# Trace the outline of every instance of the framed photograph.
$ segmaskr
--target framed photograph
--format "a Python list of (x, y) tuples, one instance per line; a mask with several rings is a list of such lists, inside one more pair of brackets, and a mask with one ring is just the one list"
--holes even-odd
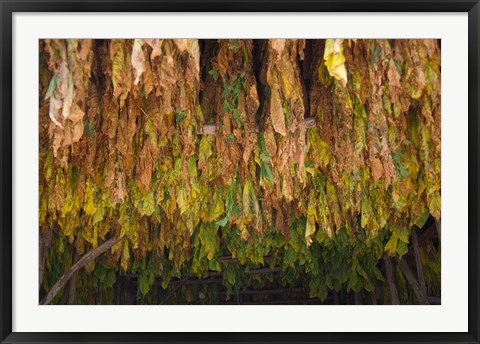
[(0, 256), (0, 343), (75, 342), (135, 343), (140, 342), (438, 342), (479, 343), (479, 317), (478, 156), (479, 1), (432, 1), (416, 2), (372, 1), (262, 1), (234, 1), (105, 1), (93, 2), (1, 1), (1, 150), (2, 154)]

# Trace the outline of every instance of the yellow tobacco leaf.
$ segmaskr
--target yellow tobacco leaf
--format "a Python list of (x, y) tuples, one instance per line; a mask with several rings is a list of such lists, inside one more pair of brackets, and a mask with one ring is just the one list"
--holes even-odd
[(143, 200), (141, 209), (139, 209), (141, 214), (143, 215), (150, 216), (153, 214), (155, 207), (154, 196), (154, 192), (150, 190), (145, 196)]
[(261, 216), (259, 203), (251, 180), (248, 178), (244, 185), (242, 197), (243, 219), (245, 224), (250, 224), (255, 218), (256, 222), (255, 224), (259, 230), (261, 226)]
[(398, 239), (395, 234), (392, 234), (392, 235), (389, 240), (385, 246), (385, 252), (386, 252), (391, 256), (395, 256), (397, 249), (397, 245)]
[(190, 205), (190, 198), (188, 190), (184, 188), (180, 188), (177, 193), (177, 201), (178, 207), (180, 211), (180, 214), (183, 214), (189, 209)]
[(213, 207), (212, 205), (209, 209), (208, 219), (207, 217), (208, 222), (214, 221), (218, 219), (223, 213), (225, 209), (224, 204), (225, 203), (221, 193), (219, 189), (215, 188), (215, 190), (213, 198)]
[(314, 189), (312, 188), (308, 197), (307, 216), (305, 238), (307, 246), (310, 246), (312, 242), (311, 236), (315, 233), (316, 228), (315, 224), (318, 220), (318, 215), (317, 211), (318, 205), (318, 200), (315, 193)]
[(211, 143), (212, 139), (213, 140), (212, 136), (208, 135), (203, 135), (200, 141), (199, 150), (198, 169), (202, 171), (206, 171), (207, 163), (208, 160), (213, 154)]
[(60, 210), (61, 214), (61, 217), (64, 217), (73, 210), (73, 201), (71, 196), (66, 196), (63, 201), (63, 203)]
[(97, 223), (102, 221), (105, 214), (105, 207), (101, 206), (102, 207), (98, 207), (93, 217), (92, 224), (93, 225), (97, 224)]
[(347, 83), (347, 73), (345, 65), (345, 58), (343, 54), (343, 39), (326, 39), (324, 55), (325, 66), (326, 66), (331, 76), (338, 80), (345, 87)]
[(329, 154), (330, 150), (329, 145), (324, 141), (320, 137), (316, 128), (313, 128), (308, 130), (307, 134), (308, 138), (308, 145), (309, 155), (315, 167), (326, 167), (330, 160)]
[(439, 220), (441, 216), (441, 200), (439, 192), (437, 190), (430, 199), (428, 203), (428, 207), (431, 214), (436, 220)]
[(284, 95), (286, 99), (290, 99), (294, 90), (295, 84), (295, 80), (294, 71), (291, 64), (288, 64), (281, 69), (281, 88)]
[(312, 243), (312, 241), (311, 236), (315, 233), (316, 227), (315, 228), (315, 223), (311, 223), (311, 222), (307, 220), (306, 222), (306, 226), (305, 237), (307, 247), (311, 245)]
[(86, 184), (85, 195), (84, 206), (84, 210), (87, 215), (93, 215), (95, 214), (97, 210), (95, 206), (95, 191), (91, 181), (87, 180)]
[(121, 266), (125, 272), (126, 270), (127, 272), (129, 260), (130, 258), (130, 254), (128, 244), (128, 240), (124, 240), (121, 258)]
[(125, 62), (125, 52), (124, 50), (125, 40), (117, 39), (113, 39), (110, 45), (110, 57), (112, 61), (112, 73), (113, 93), (114, 97), (119, 99), (120, 106), (123, 107), (124, 104), (129, 92), (129, 88), (127, 74), (128, 71)]
[(243, 190), (242, 204), (243, 208), (243, 213), (246, 225), (247, 224), (249, 224), (252, 220), (252, 216), (253, 216), (251, 208), (251, 199), (250, 195), (252, 186), (250, 179), (248, 179), (245, 183)]

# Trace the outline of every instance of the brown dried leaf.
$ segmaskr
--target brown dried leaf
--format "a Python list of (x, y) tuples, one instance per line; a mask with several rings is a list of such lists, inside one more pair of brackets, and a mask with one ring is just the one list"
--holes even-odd
[(399, 92), (400, 94), (402, 88), (401, 81), (401, 77), (397, 70), (397, 69), (393, 60), (394, 59), (390, 59), (388, 73), (387, 71), (387, 75), (389, 82), (389, 86), (390, 96), (393, 103), (397, 102), (399, 98)]
[(285, 121), (285, 115), (284, 111), (281, 97), (279, 89), (271, 89), (270, 110), (270, 117), (272, 121), (272, 125), (276, 132), (285, 137), (287, 133)]
[(382, 177), (383, 173), (383, 166), (379, 158), (374, 158), (372, 165), (372, 172), (374, 179), (374, 180), (378, 180)]
[(136, 86), (140, 82), (140, 78), (143, 73), (144, 73), (146, 69), (145, 63), (145, 55), (142, 48), (143, 43), (144, 43), (142, 39), (135, 39), (134, 42), (132, 54), (131, 59), (132, 66), (134, 69), (135, 75), (135, 79), (134, 83)]

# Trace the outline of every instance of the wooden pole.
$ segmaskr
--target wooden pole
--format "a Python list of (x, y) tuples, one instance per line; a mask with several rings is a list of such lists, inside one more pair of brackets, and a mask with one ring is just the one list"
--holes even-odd
[[(280, 305), (291, 304), (295, 305), (300, 304), (324, 304), (326, 300), (331, 302), (331, 297), (327, 297), (327, 299), (323, 302), (321, 301), (317, 298), (308, 299), (288, 300), (275, 300), (271, 301), (255, 302), (241, 302), (240, 304), (243, 305)], [(238, 305), (238, 304), (235, 300), (234, 302), (221, 302), (218, 304), (225, 305)]]
[(436, 220), (435, 222), (438, 235), (439, 241), (441, 241), (441, 220)]
[[(247, 290), (239, 291), (240, 296), (241, 295), (271, 295), (285, 293), (297, 293), (301, 292), (305, 293), (308, 292), (308, 289), (303, 287), (298, 287), (296, 288), (287, 288), (269, 289)], [(219, 293), (221, 296), (225, 296), (227, 293), (223, 291)]]
[(187, 281), (189, 279), (188, 277), (184, 279), (179, 283), (175, 287), (160, 303), (160, 305), (161, 305), (165, 304), (166, 300), (167, 302), (169, 298), (175, 294), (177, 290), (181, 288)]
[(391, 260), (389, 256), (385, 254), (384, 253), (383, 258), (386, 272), (387, 282), (389, 287), (391, 298), (391, 304), (394, 305), (398, 305), (400, 304), (397, 290), (393, 277), (393, 268)]
[(53, 229), (49, 229), (46, 233), (42, 233), (40, 229), (39, 238), (40, 238), (39, 243), (39, 290), (41, 290), (45, 269), (46, 253), (47, 249), (50, 247), (52, 238), (52, 233)]
[(370, 294), (371, 298), (371, 303), (372, 305), (376, 305), (378, 304), (377, 300), (376, 289), (377, 291), (376, 287)]
[(427, 298), (427, 295), (423, 293), (423, 292), (419, 284), (414, 275), (404, 260), (397, 257), (397, 261), (400, 268), (407, 281), (412, 288), (416, 296), (420, 303), (426, 305), (430, 304)]
[(417, 275), (421, 290), (424, 295), (427, 295), (426, 286), (421, 258), (420, 250), (419, 246), (418, 239), (416, 232), (416, 231), (415, 227), (412, 232), (412, 242), (414, 254), (415, 258)]
[(39, 290), (41, 290), (42, 283), (45, 269), (45, 264), (46, 250), (45, 239), (40, 233), (39, 248)]
[(335, 291), (333, 291), (333, 302), (335, 305), (339, 305), (340, 303), (338, 293)]
[(53, 299), (56, 295), (65, 285), (70, 279), (74, 273), (99, 256), (108, 250), (114, 245), (123, 239), (111, 238), (96, 248), (91, 250), (87, 253), (67, 270), (57, 281), (52, 287), (45, 297), (41, 302), (42, 305), (48, 305)]
[(354, 299), (354, 304), (356, 305), (360, 305), (361, 303), (361, 297), (360, 292), (355, 292), (353, 293)]
[[(77, 271), (75, 272), (74, 272), (69, 283), (69, 291), (68, 304), (70, 305), (74, 304), (76, 295), (76, 291), (78, 275), (78, 271)], [(74, 259), (74, 263), (78, 262), (79, 256), (76, 250), (75, 249)]]

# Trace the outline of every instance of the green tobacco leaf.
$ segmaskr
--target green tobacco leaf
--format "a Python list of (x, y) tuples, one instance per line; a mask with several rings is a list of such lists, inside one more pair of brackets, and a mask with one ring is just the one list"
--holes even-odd
[(396, 251), (399, 257), (401, 257), (407, 253), (408, 251), (408, 246), (404, 242), (400, 241), (399, 240), (397, 246)]
[(400, 153), (396, 152), (392, 154), (392, 156), (396, 172), (396, 174), (400, 176), (402, 178), (407, 178), (409, 175), (409, 171), (406, 169), (401, 160), (401, 156)]
[(397, 70), (397, 71), (401, 76), (402, 74), (402, 65), (399, 61), (395, 60), (394, 59), (395, 66)]
[(57, 87), (59, 79), (57, 75), (54, 75), (51, 80), (48, 87), (47, 91), (44, 98), (46, 100), (50, 98)]
[(410, 233), (408, 229), (404, 227), (394, 227), (395, 233), (398, 239), (404, 243), (407, 244), (409, 243), (409, 239)]
[(201, 226), (199, 230), (199, 237), (202, 245), (207, 255), (207, 260), (212, 260), (217, 250), (218, 241), (217, 232), (217, 227), (210, 224), (205, 226)]
[(229, 218), (230, 217), (226, 216), (221, 219), (215, 222), (215, 225), (220, 227), (224, 227), (228, 222)]
[(86, 134), (87, 138), (90, 138), (92, 133), (92, 130), (90, 128), (89, 123), (87, 119), (84, 119), (84, 127)]
[(235, 284), (236, 279), (235, 270), (233, 264), (228, 264), (223, 274), (224, 281), (226, 281), (229, 285), (234, 286)]
[(249, 62), (249, 58), (247, 50), (244, 44), (243, 48), (244, 56), (244, 62), (247, 66)]
[(241, 120), (238, 112), (237, 109), (234, 109), (233, 112), (233, 116), (235, 120), (238, 127), (241, 128), (242, 128), (242, 122)]
[(218, 71), (214, 69), (212, 69), (208, 72), (211, 77), (216, 81), (219, 77), (220, 75)]
[(385, 246), (385, 250), (390, 256), (394, 256), (395, 255), (397, 251), (397, 247), (398, 239), (395, 235), (392, 235), (389, 240)]
[(230, 48), (235, 52), (237, 51), (238, 47), (238, 43), (236, 39), (231, 39), (231, 41)]
[(102, 221), (105, 214), (105, 209), (104, 207), (100, 207), (98, 208), (97, 208), (96, 212), (93, 217), (92, 224), (93, 225), (94, 225)]
[(428, 219), (430, 215), (428, 211), (427, 211), (420, 215), (419, 218), (415, 221), (415, 225), (419, 228), (423, 228), (423, 227)]
[(272, 185), (274, 184), (274, 180), (272, 172), (270, 165), (271, 164), (265, 164), (265, 169), (266, 175), (269, 181)]
[(181, 123), (183, 121), (185, 117), (185, 112), (183, 111), (179, 111), (181, 112), (175, 112), (175, 117), (176, 123), (177, 125)]
[(285, 116), (285, 119), (287, 123), (288, 123), (290, 116), (290, 112), (287, 100), (284, 100), (283, 104), (283, 108)]
[(376, 279), (380, 281), (384, 281), (384, 278), (380, 270), (375, 266), (373, 268), (372, 266), (372, 271), (374, 274)]
[(139, 275), (138, 281), (139, 283), (139, 288), (142, 295), (146, 295), (149, 291), (155, 279), (154, 280), (154, 275), (149, 273), (148, 272), (143, 270)]

